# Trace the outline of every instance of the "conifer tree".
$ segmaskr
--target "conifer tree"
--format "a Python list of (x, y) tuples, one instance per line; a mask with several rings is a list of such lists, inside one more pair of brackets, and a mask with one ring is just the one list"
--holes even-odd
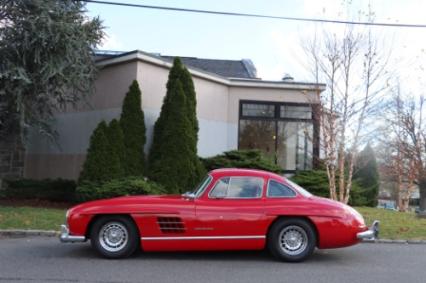
[(367, 145), (361, 152), (358, 157), (355, 168), (354, 178), (361, 187), (363, 196), (367, 201), (366, 205), (374, 207), (377, 205), (377, 201), (379, 186), (379, 175), (378, 170), (377, 163), (374, 152), (370, 145)]
[(195, 186), (205, 173), (205, 169), (202, 163), (199, 159), (197, 154), (198, 154), (197, 146), (198, 140), (198, 134), (199, 128), (196, 111), (196, 94), (194, 85), (191, 74), (186, 67), (183, 67), (180, 76), (180, 78), (186, 98), (186, 108), (187, 116), (190, 122), (191, 126), (190, 134), (192, 143), (191, 148), (194, 153), (193, 157), (194, 171), (188, 173), (192, 173), (190, 179), (194, 181), (190, 185)]
[(110, 148), (111, 153), (118, 158), (117, 172), (114, 172), (114, 175), (118, 177), (122, 177), (125, 175), (125, 171), (124, 166), (126, 162), (126, 155), (124, 141), (124, 136), (120, 124), (117, 119), (113, 119), (109, 124), (107, 130), (107, 136)]
[[(190, 190), (197, 184), (204, 174), (205, 170), (197, 155), (198, 128), (198, 124), (196, 116), (196, 94), (191, 76), (187, 69), (183, 66), (179, 58), (175, 58), (174, 62), (169, 74), (169, 78), (167, 84), (167, 92), (164, 98), (160, 116), (156, 122), (154, 128), (154, 135), (149, 157), (149, 165), (150, 163), (149, 175), (152, 179), (161, 183), (172, 192), (181, 192), (186, 190)], [(180, 104), (182, 99), (173, 96), (180, 96), (182, 91), (184, 104)], [(173, 172), (170, 174), (169, 169), (170, 165)], [(179, 121), (185, 118), (186, 122)], [(179, 167), (184, 170), (176, 169)], [(176, 125), (180, 122), (180, 126)]]
[(120, 120), (120, 125), (122, 129), (124, 137), (125, 155), (125, 161), (123, 165), (126, 176), (136, 176), (144, 174), (144, 166), (145, 160), (144, 151), (144, 147), (146, 140), (145, 131), (146, 131), (144, 119), (144, 114), (142, 110), (141, 99), (141, 92), (138, 84), (136, 80), (134, 80), (129, 89), (124, 100)]
[(89, 147), (83, 169), (80, 175), (79, 181), (87, 181), (100, 182), (109, 180), (118, 176), (120, 169), (119, 158), (115, 151), (111, 151), (111, 146), (108, 140), (108, 128), (106, 123), (102, 120), (92, 134)]
[[(194, 153), (191, 147), (193, 143), (191, 135), (192, 124), (186, 115), (186, 99), (182, 84), (179, 79), (172, 79), (168, 84), (168, 89), (160, 117), (155, 126), (156, 128), (152, 149), (150, 160), (149, 175), (151, 179), (164, 185), (170, 193), (179, 193), (192, 188), (193, 183), (190, 172), (194, 172), (195, 168), (194, 163)], [(159, 127), (161, 121), (161, 130)]]
[[(188, 117), (193, 127), (194, 135), (196, 140), (198, 140), (198, 131), (199, 129), (198, 122), (196, 114), (196, 95), (195, 88), (193, 82), (192, 77), (190, 73), (185, 66), (183, 69), (181, 73), (181, 80), (186, 97), (186, 101), (187, 107)], [(195, 149), (197, 148), (197, 144), (195, 144)]]

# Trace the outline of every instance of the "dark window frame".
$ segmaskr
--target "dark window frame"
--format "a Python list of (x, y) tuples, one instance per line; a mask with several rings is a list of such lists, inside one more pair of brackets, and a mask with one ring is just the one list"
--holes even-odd
[[(275, 132), (278, 133), (278, 121), (299, 122), (311, 122), (313, 126), (313, 141), (312, 164), (313, 168), (317, 167), (319, 163), (319, 133), (320, 121), (318, 116), (316, 112), (318, 109), (319, 105), (315, 103), (289, 102), (266, 101), (258, 100), (239, 100), (238, 127), (237, 148), (240, 149), (239, 143), (240, 137), (240, 120), (266, 120), (275, 122)], [(248, 116), (243, 114), (242, 108), (244, 103), (251, 104), (260, 104), (275, 105), (275, 113), (274, 117)], [(304, 118), (292, 118), (280, 117), (280, 106), (286, 106), (284, 105), (295, 106), (310, 106), (312, 110), (312, 116), (310, 119)], [(291, 174), (301, 170), (282, 170), (286, 174), (290, 173)], [(278, 145), (278, 139), (275, 139), (275, 151)], [(276, 165), (278, 160), (275, 160)]]
[[(294, 121), (299, 122), (303, 121), (308, 122), (314, 120), (314, 109), (313, 104), (307, 103), (285, 102), (260, 101), (256, 100), (240, 100), (239, 107), (239, 120), (243, 119), (248, 120), (271, 120)], [(296, 118), (280, 117), (280, 106), (307, 106), (311, 107), (312, 111), (312, 118)], [(243, 115), (243, 104), (247, 104), (270, 105), (275, 105), (274, 113), (274, 117), (270, 117), (254, 116)]]

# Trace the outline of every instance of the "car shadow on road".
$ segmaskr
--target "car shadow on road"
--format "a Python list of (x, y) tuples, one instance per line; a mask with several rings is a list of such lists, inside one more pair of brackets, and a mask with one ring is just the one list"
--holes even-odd
[[(261, 251), (226, 251), (194, 252), (148, 252), (138, 251), (132, 256), (124, 260), (148, 260), (159, 261), (163, 260), (168, 261), (172, 260), (183, 261), (208, 261), (212, 262), (219, 261), (232, 261), (255, 262), (277, 262), (267, 250)], [(99, 257), (89, 244), (80, 244), (78, 245), (66, 246), (59, 251), (57, 249), (57, 256), (61, 257), (78, 258), (95, 259)], [(337, 261), (348, 254), (343, 255), (341, 250), (316, 250), (307, 262), (330, 262)]]

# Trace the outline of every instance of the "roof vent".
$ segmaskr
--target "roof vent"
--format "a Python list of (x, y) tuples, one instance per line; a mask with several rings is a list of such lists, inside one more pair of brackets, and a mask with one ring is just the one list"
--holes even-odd
[(294, 78), (290, 75), (291, 74), (285, 73), (282, 79), (282, 81), (291, 82), (295, 81), (294, 80)]

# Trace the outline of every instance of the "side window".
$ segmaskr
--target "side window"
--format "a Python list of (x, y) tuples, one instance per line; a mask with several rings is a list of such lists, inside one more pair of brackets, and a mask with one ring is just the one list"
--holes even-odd
[(224, 198), (227, 196), (227, 192), (230, 178), (228, 177), (224, 178), (223, 178), (218, 181), (215, 186), (210, 193), (210, 197), (217, 198)]
[(269, 180), (267, 194), (268, 197), (292, 197), (296, 196), (296, 193), (291, 189), (285, 185), (276, 181), (272, 180)]
[(210, 196), (212, 198), (260, 198), (262, 195), (263, 179), (258, 177), (227, 177), (219, 180), (211, 191)]

